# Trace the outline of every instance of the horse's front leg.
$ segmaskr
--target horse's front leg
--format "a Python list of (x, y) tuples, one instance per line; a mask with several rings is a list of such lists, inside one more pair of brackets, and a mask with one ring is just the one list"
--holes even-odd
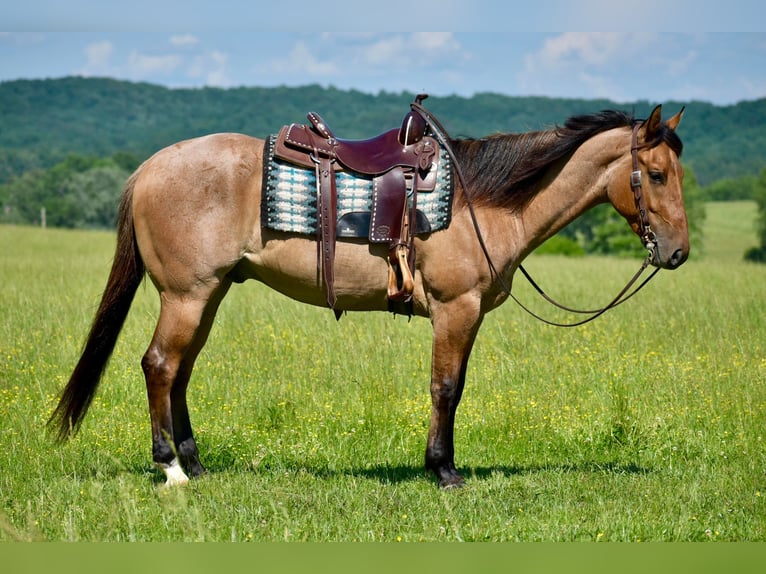
[(431, 388), (432, 408), (425, 462), (426, 468), (434, 472), (442, 488), (456, 487), (463, 485), (463, 479), (456, 469), (454, 461), (454, 431), (455, 413), (461, 398), (465, 382), (468, 361), (482, 318), (478, 302), (465, 296), (462, 301), (454, 301), (447, 305), (440, 305), (432, 310), (432, 320), (434, 331), (432, 357), (432, 367)]

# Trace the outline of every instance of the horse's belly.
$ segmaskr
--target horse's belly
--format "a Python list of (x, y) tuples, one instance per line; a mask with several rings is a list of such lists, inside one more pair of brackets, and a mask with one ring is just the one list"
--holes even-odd
[[(238, 280), (253, 278), (298, 301), (319, 306), (326, 306), (326, 288), (321, 268), (322, 263), (315, 240), (302, 237), (291, 237), (286, 239), (269, 239), (260, 252), (246, 253), (244, 261), (232, 272), (232, 277)], [(366, 242), (341, 240), (336, 243), (334, 263), (334, 289), (337, 297), (336, 310), (384, 310), (388, 309), (387, 294), (388, 267), (385, 257), (387, 253), (385, 246), (372, 246)]]

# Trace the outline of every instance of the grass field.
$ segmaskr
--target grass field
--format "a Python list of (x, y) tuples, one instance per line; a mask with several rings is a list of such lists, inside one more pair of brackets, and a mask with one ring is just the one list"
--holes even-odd
[[(766, 267), (744, 263), (741, 254), (755, 242), (753, 203), (710, 204), (704, 253), (674, 272), (663, 272), (635, 299), (585, 327), (564, 330), (541, 325), (509, 302), (486, 318), (474, 353), (456, 427), (457, 464), (468, 480), (463, 490), (442, 492), (422, 468), (429, 413), (430, 326), (427, 321), (379, 314), (350, 314), (337, 323), (330, 311), (300, 305), (253, 282), (233, 289), (222, 305), (211, 339), (198, 360), (189, 400), (202, 455), (210, 474), (182, 488), (166, 489), (151, 463), (149, 423), (140, 360), (154, 327), (157, 299), (150, 285), (141, 288), (97, 397), (78, 437), (64, 446), (52, 445), (43, 426), (76, 360), (106, 278), (114, 244), (113, 234), (0, 226), (0, 540), (101, 541), (515, 541), (766, 541)], [(640, 264), (635, 260), (533, 256), (526, 265), (549, 293), (573, 305), (594, 306), (606, 302)], [(538, 311), (562, 319), (518, 280), (515, 293)]]

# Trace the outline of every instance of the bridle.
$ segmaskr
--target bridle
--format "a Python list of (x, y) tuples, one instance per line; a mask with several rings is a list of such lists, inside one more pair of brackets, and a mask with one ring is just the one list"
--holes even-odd
[(557, 302), (545, 293), (520, 263), (518, 268), (536, 291), (547, 301), (560, 309), (573, 313), (590, 315), (586, 318), (572, 323), (561, 323), (544, 318), (529, 309), (512, 293), (510, 285), (497, 270), (492, 261), (480, 230), (471, 198), (463, 176), (462, 170), (443, 126), (420, 103), (424, 97), (419, 96), (411, 105), (411, 109), (419, 114), (430, 127), (435, 136), (450, 156), (457, 178), (461, 185), (479, 243), (491, 271), (505, 293), (515, 301), (522, 309), (535, 318), (549, 325), (561, 327), (574, 327), (586, 324), (628, 300), (644, 287), (659, 271), (659, 266), (631, 292), (630, 290), (654, 259), (656, 254), (656, 236), (648, 221), (648, 212), (642, 186), (642, 174), (638, 162), (638, 134), (643, 122), (635, 121), (632, 127), (631, 144), (632, 170), (630, 176), (630, 184), (634, 197), (638, 218), (639, 236), (648, 253), (640, 268), (617, 295), (604, 307), (593, 310), (580, 310), (568, 307)]
[(639, 168), (638, 161), (638, 153), (639, 149), (638, 140), (638, 132), (642, 124), (641, 122), (635, 122), (632, 129), (631, 143), (632, 171), (630, 175), (630, 184), (634, 195), (635, 203), (638, 212), (640, 237), (644, 246), (649, 251), (648, 258), (653, 259), (655, 255), (656, 243), (656, 236), (651, 227), (648, 220), (648, 213), (642, 187), (642, 173)]

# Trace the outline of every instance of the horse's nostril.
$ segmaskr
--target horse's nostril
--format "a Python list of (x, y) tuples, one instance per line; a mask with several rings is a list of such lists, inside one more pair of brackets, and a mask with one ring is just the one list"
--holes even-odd
[(668, 262), (668, 266), (670, 269), (674, 269), (678, 267), (683, 263), (684, 263), (688, 255), (686, 251), (682, 249), (677, 249), (671, 256)]

